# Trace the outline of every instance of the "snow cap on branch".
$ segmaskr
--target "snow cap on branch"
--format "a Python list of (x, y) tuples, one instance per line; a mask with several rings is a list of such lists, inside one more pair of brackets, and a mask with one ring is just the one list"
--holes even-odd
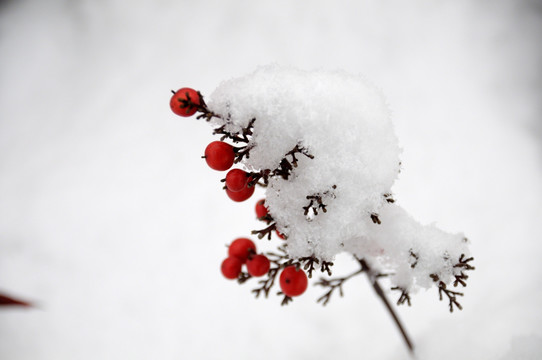
[[(454, 274), (453, 262), (467, 251), (462, 235), (451, 235), (431, 226), (423, 226), (416, 222), (389, 197), (400, 168), (400, 151), (386, 102), (379, 90), (362, 77), (349, 75), (343, 72), (307, 71), (275, 65), (258, 68), (251, 74), (223, 82), (212, 94), (208, 105), (211, 111), (220, 116), (212, 118), (212, 124), (230, 133), (241, 133), (252, 125), (252, 135), (247, 145), (249, 156), (242, 159), (243, 166), (252, 171), (269, 171), (280, 176), (270, 176), (266, 194), (266, 204), (278, 230), (287, 237), (287, 248), (291, 257), (315, 256), (330, 261), (338, 252), (347, 251), (396, 271), (396, 282), (405, 289), (412, 289), (417, 277), (424, 275), (418, 282), (423, 287), (429, 287), (432, 281), (428, 274), (439, 274), (440, 278), (449, 280)], [(284, 159), (288, 165), (284, 172)]]

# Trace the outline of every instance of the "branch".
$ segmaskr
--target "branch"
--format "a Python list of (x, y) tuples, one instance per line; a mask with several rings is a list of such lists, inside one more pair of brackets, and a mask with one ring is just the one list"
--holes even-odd
[(202, 94), (198, 90), (199, 104), (196, 104), (192, 102), (188, 93), (186, 94), (187, 98), (188, 99), (183, 101), (187, 101), (187, 103), (182, 105), (184, 106), (188, 105), (197, 108), (197, 111), (201, 113), (195, 118), (198, 119), (206, 119), (204, 120), (209, 121), (213, 118), (222, 118), (220, 115), (213, 112), (209, 110), (205, 102)]
[(339, 290), (339, 294), (342, 298), (343, 294), (343, 290), (342, 287), (345, 282), (351, 278), (362, 273), (365, 270), (361, 269), (344, 277), (332, 279), (319, 278), (321, 279), (313, 285), (317, 286), (321, 286), (325, 288), (330, 288), (327, 292), (319, 298), (317, 299), (317, 303), (321, 302), (324, 307), (330, 301), (331, 297), (335, 290)]
[(439, 284), (439, 297), (442, 302), (443, 298), (443, 294), (444, 294), (448, 297), (449, 301), (449, 306), (450, 312), (453, 312), (454, 306), (455, 305), (459, 310), (463, 310), (461, 305), (456, 299), (457, 296), (463, 296), (464, 294), (462, 293), (449, 290), (447, 290), (446, 285), (444, 282), (440, 281)]
[(271, 268), (264, 279), (257, 281), (260, 285), (260, 287), (253, 289), (252, 292), (255, 293), (256, 298), (258, 298), (261, 292), (262, 294), (263, 291), (264, 296), (267, 298), (269, 294), (270, 289), (273, 287), (275, 280), (279, 270), (280, 270), (280, 266), (272, 268)]
[(414, 348), (412, 343), (405, 329), (402, 325), (397, 315), (391, 306), (383, 290), (378, 282), (378, 278), (373, 272), (367, 263), (364, 259), (357, 259), (360, 263), (363, 271), (367, 273), (369, 281), (371, 282), (376, 293), (380, 297), (393, 319), (399, 329), (408, 348), (411, 353), (414, 353)]
[[(268, 252), (265, 254), (274, 266), (268, 272), (265, 278), (259, 281), (260, 287), (253, 289), (252, 291), (255, 295), (257, 299), (262, 292), (267, 299), (269, 293), (275, 282), (277, 276), (280, 270), (281, 269), (292, 264), (293, 262), (289, 257), (287, 253), (284, 244), (278, 248), (279, 253)], [(292, 297), (285, 296), (282, 301), (281, 305), (285, 305), (292, 301)], [(277, 295), (283, 295), (280, 291)]]

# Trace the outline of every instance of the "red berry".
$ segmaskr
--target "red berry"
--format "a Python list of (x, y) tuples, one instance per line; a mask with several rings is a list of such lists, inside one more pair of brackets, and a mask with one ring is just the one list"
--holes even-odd
[(209, 167), (215, 170), (222, 171), (228, 170), (233, 164), (235, 156), (234, 151), (232, 146), (224, 142), (218, 141), (214, 141), (207, 146), (205, 150), (205, 159)]
[(264, 204), (265, 203), (265, 199), (261, 199), (256, 203), (255, 210), (256, 214), (258, 219), (261, 219), (265, 217), (268, 213), (268, 211)]
[(292, 265), (285, 268), (282, 272), (280, 276), (280, 286), (284, 294), (291, 297), (301, 295), (307, 289), (308, 283), (307, 275), (305, 273), (302, 269), (297, 270), (296, 266)]
[(242, 263), (245, 263), (250, 254), (256, 253), (256, 247), (254, 243), (250, 239), (246, 238), (239, 238), (234, 240), (229, 247), (228, 252), (229, 257), (235, 257), (239, 258)]
[(275, 230), (276, 233), (279, 238), (283, 240), (286, 240), (286, 237), (281, 233), (277, 230)]
[(184, 117), (188, 117), (193, 115), (197, 110), (200, 103), (200, 97), (197, 91), (193, 89), (189, 88), (181, 88), (171, 97), (170, 104), (172, 111), (176, 114)]
[(227, 174), (225, 180), (226, 186), (230, 191), (234, 192), (238, 192), (243, 190), (247, 185), (248, 179), (249, 179), (248, 175), (245, 171), (238, 169), (231, 169)]
[(224, 276), (228, 279), (236, 279), (239, 275), (241, 271), (242, 266), (242, 262), (239, 258), (234, 256), (230, 256), (223, 261), (221, 265), (221, 271)]
[(245, 201), (251, 197), (255, 190), (255, 186), (246, 186), (245, 188), (240, 191), (236, 192), (234, 192), (226, 188), (226, 192), (229, 198), (234, 201), (239, 202)]
[(250, 275), (256, 277), (266, 275), (270, 268), (270, 262), (268, 258), (264, 255), (259, 254), (248, 258), (246, 265), (247, 265), (247, 270)]

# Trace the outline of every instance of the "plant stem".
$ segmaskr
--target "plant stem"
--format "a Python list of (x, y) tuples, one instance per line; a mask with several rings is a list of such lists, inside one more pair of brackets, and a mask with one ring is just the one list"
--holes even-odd
[(383, 290), (378, 281), (377, 277), (364, 259), (357, 259), (361, 265), (363, 270), (367, 273), (368, 279), (371, 283), (375, 291), (380, 298), (391, 315), (396, 324), (399, 329), (408, 348), (412, 356), (414, 353), (414, 347), (406, 331), (394, 310), (390, 304)]

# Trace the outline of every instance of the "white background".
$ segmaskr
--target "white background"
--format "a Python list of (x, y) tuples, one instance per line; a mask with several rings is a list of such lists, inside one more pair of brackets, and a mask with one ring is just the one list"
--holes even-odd
[[(127, 1), (23, 1), (0, 3), (0, 291), (35, 302), (36, 309), (0, 309), (0, 359), (368, 359), (409, 358), (393, 323), (363, 276), (346, 284), (346, 297), (333, 299), (325, 309), (314, 302), (322, 292), (314, 287), (285, 309), (277, 297), (254, 300), (249, 285), (240, 286), (221, 277), (219, 266), (226, 253), (225, 244), (262, 226), (254, 220), (253, 205), (262, 193), (243, 204), (232, 203), (219, 188), (222, 174), (209, 169), (200, 157), (213, 136), (206, 123), (174, 116), (169, 109), (170, 90), (189, 85), (208, 95), (223, 80), (250, 72), (260, 65), (276, 62), (306, 69), (339, 69), (363, 74), (383, 89), (389, 101), (403, 151), (403, 172), (394, 189), (396, 199), (417, 218), (453, 232), (463, 231), (470, 239), (477, 269), (469, 280), (462, 311), (449, 314), (446, 302), (439, 302), (436, 290), (414, 295), (412, 307), (398, 309), (423, 359), (519, 359), (518, 341), (542, 344), (541, 240), (542, 198), (541, 54), (542, 14), (540, 1), (277, 1)], [(356, 268), (347, 256), (339, 256), (334, 274), (341, 276)], [(542, 355), (540, 344), (530, 354)], [(261, 241), (261, 250), (275, 246)]]

